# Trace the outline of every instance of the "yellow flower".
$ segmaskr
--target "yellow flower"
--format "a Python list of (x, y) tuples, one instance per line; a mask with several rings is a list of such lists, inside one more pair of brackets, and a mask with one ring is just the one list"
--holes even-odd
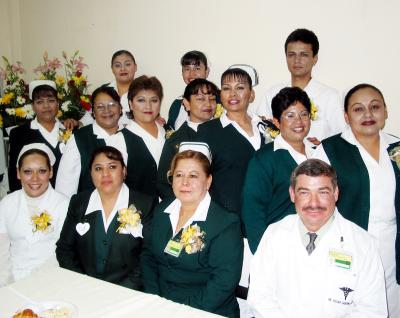
[(38, 215), (36, 214), (31, 217), (34, 227), (33, 232), (40, 231), (44, 232), (45, 231), (46, 231), (51, 224), (52, 219), (51, 215), (45, 211), (41, 213)]
[(185, 253), (190, 254), (195, 253), (200, 251), (204, 248), (205, 244), (204, 245), (203, 239), (205, 235), (205, 231), (201, 231), (200, 227), (196, 224), (192, 225), (190, 225), (183, 230), (181, 235), (180, 242), (185, 249)]
[(58, 110), (56, 117), (59, 118), (63, 115), (62, 111), (60, 110)]
[(61, 86), (64, 85), (65, 81), (65, 78), (63, 76), (57, 75), (56, 74), (55, 81), (57, 85), (57, 86)]
[(275, 139), (280, 133), (280, 131), (279, 130), (275, 130), (270, 128), (268, 128), (268, 132), (271, 138)]
[(1, 114), (0, 115), (0, 127), (3, 127), (3, 118)]
[(165, 139), (168, 139), (174, 134), (175, 130), (171, 129), (170, 129), (166, 131), (165, 135)]
[(120, 232), (122, 229), (133, 228), (139, 225), (141, 221), (140, 213), (132, 203), (128, 208), (124, 208), (118, 211), (118, 216), (117, 221), (121, 223), (120, 224), (116, 232)]
[(224, 112), (224, 108), (221, 103), (218, 103), (216, 107), (216, 112), (215, 110), (214, 118), (220, 118), (220, 117), (223, 113)]
[(39, 77), (39, 80), (46, 80), (46, 79), (45, 75), (41, 74)]
[(85, 102), (90, 103), (90, 99), (86, 96), (81, 95), (80, 98), (81, 100)]
[(78, 77), (76, 76), (72, 76), (72, 80), (74, 81), (76, 85), (79, 85), (82, 81), (86, 81), (86, 78), (83, 76)]
[(12, 92), (5, 94), (1, 100), (1, 104), (8, 105), (14, 97), (16, 95)]
[(59, 100), (63, 100), (65, 96), (63, 93), (58, 92), (57, 95), (57, 96)]
[(310, 99), (311, 104), (310, 119), (314, 121), (315, 119), (316, 121), (317, 117), (318, 108), (312, 100)]
[(65, 144), (71, 136), (72, 134), (72, 130), (60, 130), (59, 133), (58, 141), (59, 141)]
[(19, 107), (15, 109), (15, 114), (17, 117), (24, 118), (26, 117), (27, 113), (24, 107)]
[(389, 156), (392, 161), (396, 162), (398, 168), (400, 169), (400, 146), (394, 148), (389, 152)]

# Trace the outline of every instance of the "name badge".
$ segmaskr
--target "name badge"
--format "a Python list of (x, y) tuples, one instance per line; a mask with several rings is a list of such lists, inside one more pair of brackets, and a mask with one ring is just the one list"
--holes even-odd
[(329, 260), (331, 264), (337, 267), (350, 270), (351, 269), (352, 259), (352, 255), (346, 252), (334, 250), (330, 250), (329, 253)]
[(164, 250), (164, 252), (170, 255), (178, 258), (183, 248), (182, 244), (179, 242), (173, 240), (169, 240)]

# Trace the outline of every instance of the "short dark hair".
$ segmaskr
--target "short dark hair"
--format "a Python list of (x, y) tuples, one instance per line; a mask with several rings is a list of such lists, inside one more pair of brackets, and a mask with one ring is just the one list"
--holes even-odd
[(112, 56), (111, 63), (112, 66), (114, 61), (118, 56), (123, 55), (127, 55), (132, 59), (135, 64), (136, 64), (135, 58), (134, 57), (132, 53), (127, 50), (120, 50), (116, 51)]
[(310, 114), (311, 110), (311, 103), (309, 98), (306, 92), (301, 89), (297, 87), (286, 87), (281, 89), (277, 95), (272, 98), (271, 106), (274, 119), (275, 118), (280, 122), (281, 115), (286, 109), (293, 105), (297, 102), (301, 103), (307, 110)]
[(335, 169), (324, 161), (317, 159), (308, 159), (295, 168), (291, 175), (290, 182), (291, 189), (295, 189), (296, 185), (297, 177), (301, 175), (306, 175), (312, 177), (318, 177), (323, 176), (330, 177), (334, 190), (337, 186), (337, 175)]
[(93, 163), (97, 156), (101, 155), (99, 154), (104, 154), (107, 158), (113, 160), (118, 161), (121, 163), (122, 167), (126, 166), (124, 162), (123, 157), (120, 151), (117, 149), (111, 146), (103, 146), (96, 149), (92, 152), (91, 157), (89, 163), (90, 171), (92, 168)]
[(207, 177), (211, 175), (211, 165), (209, 160), (203, 153), (196, 151), (190, 150), (186, 150), (176, 154), (173, 158), (170, 166), (170, 170), (167, 173), (167, 177), (169, 182), (172, 183), (172, 178), (175, 171), (177, 165), (180, 160), (187, 159), (193, 159), (199, 162), (202, 167), (203, 171), (206, 175)]
[(180, 61), (181, 65), (182, 66), (195, 65), (197, 66), (201, 64), (201, 63), (204, 64), (204, 65), (207, 70), (208, 65), (207, 58), (204, 53), (201, 52), (196, 50), (195, 50), (187, 52), (183, 55)]
[(32, 96), (32, 101), (34, 101), (37, 99), (45, 97), (53, 97), (57, 99), (58, 99), (57, 92), (58, 91), (51, 86), (47, 85), (39, 85), (33, 89)]
[(317, 37), (314, 32), (303, 28), (299, 28), (290, 33), (285, 42), (285, 54), (287, 54), (287, 48), (289, 43), (296, 42), (302, 42), (306, 44), (310, 44), (312, 46), (313, 56), (317, 55), (319, 51), (319, 42)]
[(221, 87), (225, 79), (231, 77), (236, 79), (243, 80), (248, 83), (250, 88), (252, 88), (252, 80), (250, 76), (247, 72), (240, 68), (229, 68), (231, 69), (227, 69), (221, 76)]
[(190, 96), (197, 94), (200, 90), (200, 92), (216, 96), (219, 95), (219, 90), (217, 86), (213, 83), (205, 79), (199, 78), (197, 78), (189, 83), (186, 87), (183, 95), (186, 100), (190, 101)]
[(163, 97), (163, 90), (161, 82), (155, 77), (149, 77), (145, 75), (143, 75), (133, 80), (129, 87), (128, 94), (128, 100), (130, 101), (142, 90), (150, 90), (154, 91), (161, 101)]
[(113, 87), (106, 85), (102, 85), (94, 90), (91, 97), (91, 102), (93, 106), (94, 104), (94, 102), (98, 94), (99, 95), (101, 93), (105, 94), (112, 98), (115, 101), (119, 103), (120, 103), (120, 97), (117, 92)]
[(362, 89), (368, 88), (373, 90), (377, 92), (381, 97), (383, 101), (385, 108), (386, 106), (385, 100), (382, 93), (378, 88), (371, 84), (363, 83), (355, 86), (349, 90), (344, 99), (344, 111), (347, 112), (348, 110), (349, 105), (349, 101), (353, 94)]
[(21, 155), (18, 161), (18, 169), (20, 172), (24, 160), (27, 156), (35, 154), (39, 155), (45, 158), (47, 167), (51, 170), (51, 166), (50, 159), (47, 153), (44, 151), (40, 149), (33, 148), (28, 150)]

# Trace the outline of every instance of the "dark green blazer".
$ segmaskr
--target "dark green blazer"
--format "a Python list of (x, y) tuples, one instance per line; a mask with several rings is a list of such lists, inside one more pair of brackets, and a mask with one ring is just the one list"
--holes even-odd
[(79, 179), (79, 183), (77, 192), (81, 192), (87, 190), (93, 190), (94, 188), (92, 181), (89, 165), (90, 158), (94, 150), (98, 148), (106, 145), (104, 139), (99, 139), (93, 132), (93, 125), (91, 124), (81, 128), (74, 133), (75, 140), (81, 159), (81, 171)]
[[(211, 149), (212, 157), (212, 162), (211, 166), (213, 179), (210, 192), (212, 198), (223, 207), (240, 215), (242, 204), (241, 195), (248, 163), (255, 152), (255, 150), (248, 140), (235, 129), (231, 123), (223, 128), (220, 119), (215, 119), (202, 124), (198, 128), (198, 140), (207, 143)], [(261, 134), (261, 145), (264, 145), (264, 138)]]
[[(182, 251), (179, 257), (171, 256), (163, 251), (172, 236), (172, 227), (170, 221), (169, 214), (164, 212), (173, 199), (162, 201), (155, 211), (151, 229), (151, 235), (145, 237), (144, 247), (142, 257), (142, 270), (145, 292), (157, 294), (170, 300), (224, 316), (239, 317), (239, 310), (235, 295), (235, 289), (240, 279), (243, 257), (243, 239), (241, 235), (240, 221), (237, 215), (229, 212), (212, 201), (209, 208), (206, 221), (202, 222), (194, 222), (206, 233), (204, 238), (205, 246), (201, 252), (190, 254)], [(175, 240), (179, 240), (182, 230), (175, 236)]]
[(289, 214), (294, 214), (295, 210), (289, 195), (290, 177), (292, 171), (296, 168), (297, 164), (288, 151), (283, 149), (274, 150), (274, 143), (272, 142), (263, 147), (255, 153), (254, 157), (250, 160), (243, 189), (242, 216), (250, 248), (253, 254), (255, 252), (264, 232), (270, 224), (277, 222)]
[[(96, 269), (96, 252), (97, 244), (103, 243), (96, 239), (95, 232), (97, 215), (102, 212), (98, 211), (85, 215), (86, 210), (92, 191), (86, 191), (75, 195), (71, 199), (66, 219), (57, 244), (56, 251), (57, 259), (61, 267), (104, 280), (113, 283), (137, 290), (142, 290), (142, 285), (139, 260), (142, 249), (142, 238), (136, 238), (129, 234), (121, 234), (116, 232), (116, 229), (109, 228), (113, 235), (111, 242), (111, 246), (108, 246), (108, 256), (105, 262), (104, 271), (100, 276)], [(130, 191), (129, 196), (129, 204), (134, 204), (141, 213), (143, 228), (143, 236), (146, 235), (147, 228), (152, 216), (153, 209), (157, 202), (157, 199), (137, 192)], [(77, 223), (88, 223), (90, 227), (88, 232), (81, 236), (76, 229)], [(120, 225), (117, 221), (115, 225)]]
[(131, 189), (150, 195), (157, 195), (157, 164), (147, 147), (145, 143), (141, 137), (124, 128), (121, 131), (124, 137), (128, 154), (127, 171), (127, 175), (125, 181), (126, 185)]
[(8, 173), (10, 193), (21, 188), (21, 184), (17, 177), (17, 171), (16, 169), (17, 159), (22, 148), (26, 145), (33, 143), (43, 143), (47, 145), (52, 151), (56, 159), (56, 161), (53, 167), (53, 176), (50, 181), (54, 189), (59, 163), (61, 159), (62, 154), (60, 150), (60, 141), (55, 148), (43, 137), (39, 130), (30, 128), (31, 122), (30, 120), (22, 125), (11, 130), (10, 134), (9, 143), (10, 146), (9, 151), (9, 162)]
[[(357, 146), (349, 143), (338, 134), (322, 141), (323, 148), (332, 165), (335, 169), (337, 173), (339, 190), (340, 190), (337, 206), (340, 213), (347, 219), (367, 230), (369, 218), (370, 202), (369, 174)], [(396, 275), (397, 283), (400, 284), (400, 170), (396, 163), (392, 161), (394, 171), (396, 180), (395, 205), (397, 224), (397, 234), (395, 246), (396, 250)], [(400, 146), (400, 141), (390, 145), (387, 149), (389, 153), (393, 148)]]
[(167, 125), (172, 128), (175, 129), (175, 123), (180, 111), (181, 106), (183, 101), (183, 98), (181, 97), (174, 100), (169, 109)]
[(171, 135), (171, 137), (166, 140), (163, 149), (160, 159), (158, 170), (157, 187), (159, 196), (163, 199), (174, 197), (174, 194), (171, 186), (167, 179), (167, 172), (169, 171), (172, 160), (178, 150), (180, 143), (186, 141), (192, 141), (196, 140), (197, 132), (188, 126), (186, 121), (180, 128)]

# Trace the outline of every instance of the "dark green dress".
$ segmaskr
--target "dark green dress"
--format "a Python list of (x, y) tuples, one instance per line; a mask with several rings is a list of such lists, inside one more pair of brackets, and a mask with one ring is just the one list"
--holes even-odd
[[(116, 232), (119, 225), (117, 221), (118, 214), (116, 214), (109, 227), (106, 234), (100, 210), (85, 215), (92, 191), (84, 191), (73, 196), (71, 199), (66, 219), (61, 232), (59, 241), (57, 242), (56, 253), (57, 259), (61, 267), (81, 273), (126, 287), (138, 290), (142, 290), (142, 283), (139, 260), (142, 249), (142, 238), (133, 236), (129, 234), (121, 234)], [(143, 226), (143, 237), (148, 231), (147, 227), (152, 217), (153, 208), (157, 203), (157, 198), (130, 191), (129, 194), (129, 204), (134, 204), (141, 213), (141, 219)], [(78, 233), (76, 228), (78, 223), (88, 223), (90, 227), (88, 231), (82, 235)]]
[[(248, 163), (256, 151), (249, 141), (241, 134), (237, 130), (232, 124), (223, 127), (220, 119), (215, 119), (202, 124), (198, 128), (198, 141), (204, 142), (208, 144), (211, 150), (212, 156), (212, 162), (211, 166), (213, 179), (210, 191), (211, 197), (223, 207), (240, 215), (242, 204), (241, 195)], [(264, 138), (260, 132), (261, 138), (261, 145), (264, 145)]]
[[(183, 250), (178, 258), (163, 252), (173, 233), (169, 214), (164, 212), (173, 199), (162, 201), (155, 211), (150, 234), (145, 240), (142, 256), (142, 269), (144, 288), (146, 292), (156, 294), (176, 302), (180, 303), (228, 317), (239, 317), (239, 310), (235, 295), (235, 289), (240, 279), (243, 257), (243, 240), (241, 234), (240, 222), (238, 216), (225, 210), (211, 200), (206, 220), (194, 222), (206, 233), (204, 239), (205, 246), (203, 250), (189, 255)], [(173, 239), (179, 241), (182, 230)]]

